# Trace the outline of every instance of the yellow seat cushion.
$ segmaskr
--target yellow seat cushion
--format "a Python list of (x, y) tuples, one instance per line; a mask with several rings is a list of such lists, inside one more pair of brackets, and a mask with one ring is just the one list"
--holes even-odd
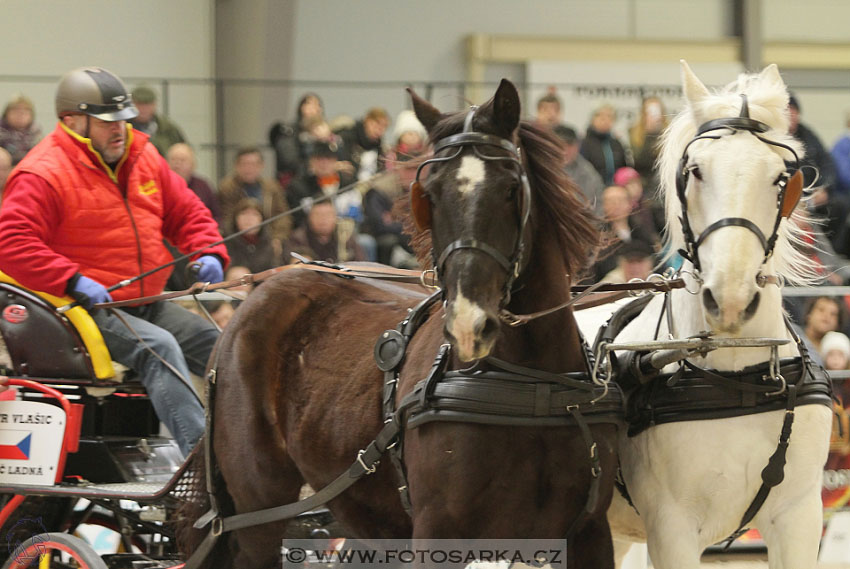
[[(109, 379), (115, 377), (115, 372), (111, 358), (101, 333), (91, 316), (86, 309), (81, 306), (77, 306), (68, 310), (64, 314), (79, 333), (91, 359), (93, 368), (97, 379)], [(43, 292), (31, 290), (19, 283), (11, 277), (0, 271), (0, 282), (10, 284), (31, 292), (57, 308), (73, 303), (74, 299), (69, 296), (57, 297)]]

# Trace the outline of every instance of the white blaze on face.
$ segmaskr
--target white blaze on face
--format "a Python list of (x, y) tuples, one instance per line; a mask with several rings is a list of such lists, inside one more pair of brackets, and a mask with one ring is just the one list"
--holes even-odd
[(485, 169), (484, 162), (480, 159), (474, 156), (464, 156), (457, 172), (456, 178), (459, 184), (458, 191), (464, 195), (474, 190), (474, 188), (485, 180)]
[(453, 317), (448, 325), (448, 331), (456, 340), (459, 358), (464, 361), (470, 361), (476, 358), (476, 330), (481, 330), (487, 317), (485, 311), (477, 304), (464, 297), (459, 291), (457, 296), (452, 305), (452, 311)]

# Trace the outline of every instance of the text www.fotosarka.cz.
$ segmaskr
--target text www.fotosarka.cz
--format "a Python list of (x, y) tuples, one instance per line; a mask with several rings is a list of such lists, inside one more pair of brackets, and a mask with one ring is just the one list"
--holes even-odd
[(321, 539), (283, 539), (281, 551), (284, 567), (326, 567), (330, 564), (348, 567), (369, 567), (382, 566), (403, 568), (408, 567), (482, 567), (486, 564), (497, 564), (506, 567), (513, 564), (522, 564), (532, 567), (566, 568), (566, 540), (521, 539), (487, 540), (438, 539), (424, 540), (363, 540), (325, 538)]

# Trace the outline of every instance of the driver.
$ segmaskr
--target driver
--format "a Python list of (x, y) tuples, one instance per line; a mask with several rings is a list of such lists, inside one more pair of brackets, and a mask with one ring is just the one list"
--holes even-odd
[[(171, 270), (161, 270), (108, 293), (107, 288), (173, 260), (162, 239), (167, 239), (185, 254), (221, 239), (214, 219), (181, 177), (172, 171), (145, 135), (126, 123), (138, 114), (131, 96), (121, 79), (104, 69), (92, 67), (72, 70), (61, 79), (56, 92), (57, 127), (27, 154), (8, 178), (0, 211), (0, 269), (27, 288), (57, 296), (70, 295), (89, 310), (96, 303), (161, 294)], [(164, 301), (117, 310), (92, 310), (92, 317), (100, 329), (112, 359), (138, 372), (160, 420), (165, 424), (184, 453), (188, 453), (204, 432), (204, 410), (189, 381), (190, 371), (202, 375), (218, 333), (212, 324), (175, 304)], [(201, 281), (220, 282), (228, 259), (224, 244), (209, 248), (194, 260), (200, 265), (198, 277)]]

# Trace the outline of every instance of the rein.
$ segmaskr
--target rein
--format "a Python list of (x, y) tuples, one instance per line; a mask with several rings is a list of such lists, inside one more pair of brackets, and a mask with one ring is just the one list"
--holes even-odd
[[(210, 292), (259, 283), (283, 271), (295, 269), (303, 269), (332, 274), (344, 278), (368, 278), (413, 284), (417, 284), (429, 289), (439, 289), (433, 270), (418, 271), (388, 267), (353, 266), (339, 265), (318, 261), (303, 261), (299, 263), (277, 267), (253, 274), (246, 274), (238, 278), (213, 284), (197, 282), (186, 289), (133, 299), (95, 304), (93, 308), (118, 308), (128, 306), (138, 306), (188, 296), (194, 296), (203, 292)], [(522, 315), (517, 315), (503, 308), (499, 317), (510, 326), (518, 326), (547, 315), (572, 306), (579, 310), (618, 300), (642, 292), (667, 292), (673, 289), (685, 288), (685, 282), (681, 278), (623, 283), (600, 282), (590, 285), (573, 285), (570, 292), (577, 294), (568, 300), (556, 306), (538, 312)], [(601, 302), (595, 300), (580, 302), (590, 295), (597, 293), (615, 293), (601, 298)]]

